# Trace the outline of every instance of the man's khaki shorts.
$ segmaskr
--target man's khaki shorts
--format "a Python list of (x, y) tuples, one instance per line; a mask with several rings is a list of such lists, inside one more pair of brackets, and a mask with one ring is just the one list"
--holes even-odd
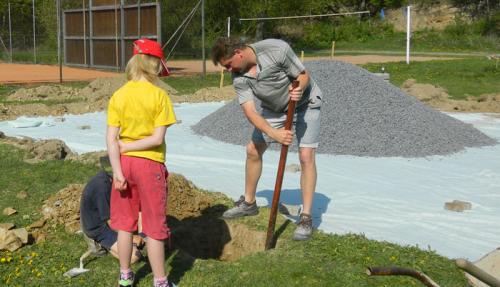
[[(320, 126), (321, 104), (321, 99), (318, 98), (295, 109), (294, 120), (295, 134), (299, 147), (304, 147), (317, 148), (319, 144)], [(283, 128), (285, 124), (287, 114), (275, 112), (264, 108), (261, 115), (273, 128)], [(255, 142), (263, 142), (269, 143), (276, 142), (256, 128), (255, 128), (252, 135), (252, 140)]]

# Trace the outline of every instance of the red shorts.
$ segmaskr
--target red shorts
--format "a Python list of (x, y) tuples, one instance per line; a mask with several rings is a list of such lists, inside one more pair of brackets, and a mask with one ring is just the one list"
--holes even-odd
[(136, 231), (137, 227), (139, 211), (142, 213), (142, 232), (148, 236), (156, 240), (162, 240), (169, 237), (169, 231), (166, 220), (166, 209), (168, 188), (167, 183), (168, 173), (164, 164), (159, 162), (143, 158), (121, 155), (121, 166), (123, 174), (127, 181), (127, 190), (121, 192), (112, 187), (110, 213), (111, 221), (110, 225), (112, 229), (130, 232)]

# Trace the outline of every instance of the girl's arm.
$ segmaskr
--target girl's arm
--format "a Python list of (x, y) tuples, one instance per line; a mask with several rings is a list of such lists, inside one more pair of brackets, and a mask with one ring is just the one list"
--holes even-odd
[(122, 191), (127, 188), (127, 183), (122, 171), (121, 167), (120, 158), (120, 152), (118, 142), (118, 138), (120, 127), (107, 126), (106, 139), (108, 154), (112, 168), (113, 174), (113, 184), (116, 190)]
[(157, 147), (163, 144), (165, 137), (166, 131), (168, 126), (160, 126), (155, 128), (152, 135), (142, 139), (135, 141), (130, 142), (126, 142), (118, 141), (120, 153), (123, 153), (133, 151), (139, 151), (146, 150)]

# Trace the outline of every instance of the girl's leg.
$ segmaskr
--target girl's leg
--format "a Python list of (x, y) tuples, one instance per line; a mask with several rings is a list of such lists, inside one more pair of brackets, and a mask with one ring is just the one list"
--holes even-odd
[(156, 240), (152, 238), (148, 238), (147, 243), (147, 251), (149, 260), (153, 273), (154, 277), (158, 279), (166, 277), (165, 273), (164, 262), (165, 258), (164, 253), (164, 241)]
[(120, 269), (122, 270), (126, 270), (130, 269), (130, 264), (132, 253), (132, 233), (124, 231), (119, 230), (118, 233), (118, 237), (117, 241), (118, 247), (118, 253), (120, 265)]

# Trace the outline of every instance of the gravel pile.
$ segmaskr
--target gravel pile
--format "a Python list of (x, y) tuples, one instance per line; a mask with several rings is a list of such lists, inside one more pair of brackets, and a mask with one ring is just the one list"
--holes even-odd
[[(473, 127), (433, 109), (408, 95), (398, 88), (357, 66), (337, 61), (312, 61), (305, 64), (323, 92), (324, 102), (322, 109), (322, 128), (318, 152), (330, 154), (381, 157), (422, 157), (434, 155), (446, 155), (464, 150), (467, 147), (478, 147), (492, 145), (498, 143)], [(192, 127), (195, 133), (229, 143), (244, 145), (248, 142), (253, 129), (244, 116), (236, 100), (234, 100), (206, 117)], [(280, 148), (276, 143), (270, 148)], [(294, 144), (290, 150), (298, 150)]]

